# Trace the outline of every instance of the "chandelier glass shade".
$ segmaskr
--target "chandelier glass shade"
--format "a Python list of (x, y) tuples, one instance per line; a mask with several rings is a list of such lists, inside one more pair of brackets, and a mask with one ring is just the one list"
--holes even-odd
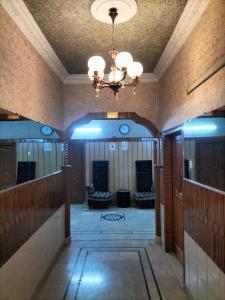
[[(108, 79), (104, 79), (105, 61), (101, 56), (93, 56), (89, 58), (88, 63), (88, 69), (89, 67), (88, 76), (92, 82), (92, 86), (96, 89), (96, 97), (99, 97), (99, 91), (102, 89), (107, 87), (111, 89), (118, 100), (119, 90), (121, 87), (123, 88), (128, 86), (133, 88), (133, 93), (135, 93), (135, 89), (136, 85), (140, 82), (140, 77), (143, 72), (143, 65), (139, 62), (134, 62), (132, 56), (129, 52), (119, 52), (113, 48), (114, 36), (114, 22), (116, 17), (118, 13), (116, 8), (111, 8), (109, 11), (109, 16), (111, 17), (113, 30), (112, 31), (112, 49), (109, 53), (112, 59), (111, 71), (109, 72)], [(130, 81), (128, 83), (126, 80), (127, 75), (130, 77)]]

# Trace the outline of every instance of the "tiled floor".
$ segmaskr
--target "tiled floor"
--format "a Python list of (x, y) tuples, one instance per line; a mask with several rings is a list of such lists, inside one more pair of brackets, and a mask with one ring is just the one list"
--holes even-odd
[[(108, 209), (98, 210), (90, 210), (87, 205), (83, 204), (77, 204), (75, 205), (71, 205), (71, 235), (73, 240), (116, 240), (120, 239), (124, 240), (137, 239), (145, 240), (154, 239), (155, 235), (155, 209), (140, 209), (132, 207), (128, 208), (124, 208), (112, 207)], [(109, 214), (120, 215), (121, 219), (114, 221), (109, 221), (104, 219), (105, 215)]]
[[(101, 233), (104, 229), (101, 216), (106, 212), (97, 211), (92, 213), (92, 218), (96, 213), (96, 220), (90, 228), (90, 233), (87, 234), (87, 228), (80, 226), (78, 229), (84, 233), (78, 232), (76, 228), (78, 224), (74, 220), (72, 221), (73, 239), (71, 245), (63, 250), (57, 261), (39, 292), (35, 300), (127, 300), (145, 300), (152, 299), (181, 300), (188, 299), (177, 279), (169, 260), (162, 247), (155, 243), (152, 238), (153, 234), (149, 232), (151, 228), (147, 227), (140, 220), (140, 224), (136, 224), (137, 231), (146, 230), (144, 239), (140, 240), (140, 232), (137, 233), (132, 229), (134, 225), (131, 220), (129, 224), (124, 225), (124, 218), (118, 221), (104, 221), (106, 226), (110, 226), (110, 233), (106, 234)], [(120, 225), (112, 225), (119, 221), (124, 230), (130, 230), (129, 238), (123, 239), (124, 233), (118, 233)], [(72, 217), (76, 218), (78, 211), (83, 212), (86, 208), (72, 207)], [(154, 221), (154, 216), (151, 210), (142, 210), (143, 214), (150, 214)], [(125, 219), (129, 221), (129, 211), (124, 210), (121, 215), (125, 214)], [(106, 213), (117, 213), (114, 209)], [(134, 212), (133, 208), (130, 210), (131, 216)], [(142, 223), (142, 228), (138, 227)], [(82, 217), (80, 216), (80, 225)]]

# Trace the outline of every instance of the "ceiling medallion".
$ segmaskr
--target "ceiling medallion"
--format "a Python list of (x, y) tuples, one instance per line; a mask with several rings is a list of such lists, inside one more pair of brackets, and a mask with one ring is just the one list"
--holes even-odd
[[(111, 7), (108, 13), (111, 19), (112, 27), (112, 49), (109, 53), (112, 58), (112, 62), (111, 71), (108, 77), (108, 81), (103, 79), (104, 76), (105, 62), (103, 58), (99, 56), (92, 56), (88, 61), (88, 65), (89, 69), (88, 74), (89, 77), (92, 81), (92, 85), (96, 91), (96, 97), (99, 97), (99, 91), (102, 89), (107, 87), (111, 89), (116, 97), (117, 101), (119, 98), (119, 89), (126, 87), (133, 87), (133, 92), (135, 95), (135, 89), (136, 85), (140, 82), (140, 77), (143, 72), (142, 64), (138, 62), (134, 62), (132, 57), (129, 52), (118, 52), (114, 47), (114, 41), (115, 31), (114, 27), (115, 21), (118, 15), (118, 9), (115, 7)], [(128, 74), (131, 79), (128, 83), (125, 80)]]
[(112, 21), (110, 15), (108, 14), (109, 10), (113, 7), (117, 8), (117, 10), (119, 13), (115, 21), (115, 24), (118, 24), (123, 23), (129, 20), (134, 17), (134, 16), (137, 12), (137, 5), (135, 0), (98, 0), (94, 1), (91, 7), (91, 12), (94, 17), (99, 21), (109, 24), (111, 24)]

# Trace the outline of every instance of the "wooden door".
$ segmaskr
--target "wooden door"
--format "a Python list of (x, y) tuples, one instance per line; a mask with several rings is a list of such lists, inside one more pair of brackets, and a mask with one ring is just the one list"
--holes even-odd
[(6, 188), (12, 185), (16, 184), (16, 173), (17, 165), (16, 167), (17, 162), (16, 153), (16, 144), (3, 144), (5, 145), (0, 145), (0, 189)]
[(71, 141), (69, 144), (69, 160), (72, 167), (71, 174), (72, 178), (71, 179), (71, 183), (72, 203), (81, 203), (85, 201), (85, 153), (84, 142), (78, 141)]
[(172, 204), (173, 212), (173, 225), (174, 247), (174, 251), (179, 260), (183, 263), (184, 240), (184, 232), (183, 199), (183, 140), (181, 134), (173, 136), (172, 149), (172, 194), (173, 206)]

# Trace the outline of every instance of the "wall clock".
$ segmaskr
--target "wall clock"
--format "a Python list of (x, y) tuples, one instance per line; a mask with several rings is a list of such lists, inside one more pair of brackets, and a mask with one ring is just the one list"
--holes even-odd
[(121, 126), (120, 124), (119, 131), (120, 133), (124, 135), (128, 134), (130, 130), (130, 127), (126, 124), (122, 124)]
[(41, 127), (40, 130), (42, 135), (48, 136), (52, 135), (54, 130), (50, 127), (45, 125)]

